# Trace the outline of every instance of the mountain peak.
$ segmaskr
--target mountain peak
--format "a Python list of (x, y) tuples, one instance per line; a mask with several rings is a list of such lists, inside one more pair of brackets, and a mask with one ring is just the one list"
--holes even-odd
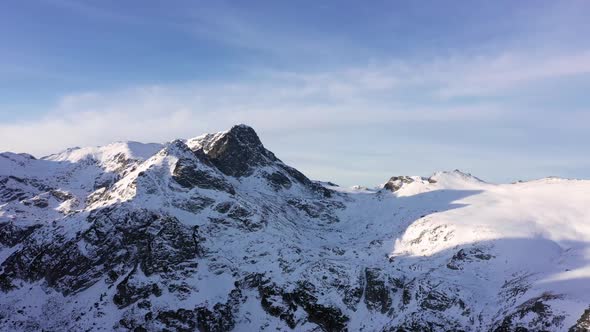
[(395, 192), (402, 188), (404, 185), (409, 184), (414, 182), (418, 179), (422, 180), (422, 179), (418, 177), (404, 176), (393, 176), (383, 185), (383, 189), (385, 189), (390, 191)]
[(485, 184), (486, 182), (470, 173), (462, 171), (458, 169), (451, 171), (442, 171), (436, 172), (429, 178), (435, 181), (443, 183), (468, 183), (481, 184)]
[(236, 124), (235, 126), (234, 124), (230, 130), (249, 130), (254, 131), (254, 129), (250, 126), (246, 124)]
[(208, 147), (206, 154), (211, 160), (224, 174), (238, 177), (250, 175), (254, 166), (264, 166), (269, 164), (278, 160), (273, 153), (267, 150), (263, 145), (253, 128), (246, 125), (241, 124), (234, 126), (228, 131), (218, 136), (216, 135), (215, 139)]
[(229, 137), (238, 141), (237, 143), (251, 147), (263, 147), (262, 143), (259, 138), (257, 134), (253, 128), (247, 125), (243, 124), (239, 124), (234, 126), (228, 131), (227, 131), (225, 136)]

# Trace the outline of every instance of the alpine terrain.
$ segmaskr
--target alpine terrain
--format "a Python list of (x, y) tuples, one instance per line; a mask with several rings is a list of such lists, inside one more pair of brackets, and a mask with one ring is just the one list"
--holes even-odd
[(39, 159), (27, 154), (0, 153), (0, 331), (430, 331), (590, 331), (590, 181), (553, 178), (507, 184), (490, 184), (461, 171), (439, 172), (430, 177), (394, 176), (378, 189), (342, 188), (332, 183), (313, 181), (265, 148), (252, 128), (239, 124), (228, 131), (160, 144), (120, 142), (100, 147), (74, 148)]

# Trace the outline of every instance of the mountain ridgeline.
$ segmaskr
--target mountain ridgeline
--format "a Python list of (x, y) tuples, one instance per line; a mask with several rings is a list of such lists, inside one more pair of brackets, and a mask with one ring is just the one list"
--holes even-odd
[(490, 184), (461, 171), (439, 172), (429, 177), (395, 176), (376, 189), (338, 187), (332, 183), (313, 181), (266, 149), (253, 129), (239, 124), (227, 131), (161, 144), (119, 142), (100, 147), (74, 148), (39, 159), (27, 154), (0, 153), (0, 331), (12, 331), (306, 331), (589, 331), (590, 319), (590, 181), (552, 178), (509, 184)]

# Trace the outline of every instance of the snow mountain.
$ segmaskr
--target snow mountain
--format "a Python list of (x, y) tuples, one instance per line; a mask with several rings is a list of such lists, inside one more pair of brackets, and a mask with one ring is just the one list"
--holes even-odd
[(439, 172), (430, 177), (394, 176), (378, 189), (341, 188), (331, 183), (314, 181), (281, 161), (261, 143), (255, 131), (246, 125), (236, 125), (228, 131), (160, 144), (121, 142), (94, 148), (74, 148), (39, 159), (27, 154), (0, 153), (0, 331), (479, 331), (590, 331), (590, 181), (553, 178), (509, 184), (490, 184), (461, 171)]

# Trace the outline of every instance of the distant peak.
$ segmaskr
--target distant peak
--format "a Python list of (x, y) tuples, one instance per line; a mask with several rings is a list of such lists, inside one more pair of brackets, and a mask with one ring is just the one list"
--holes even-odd
[(486, 182), (479, 178), (467, 172), (464, 172), (457, 169), (451, 171), (447, 171), (437, 172), (432, 175), (429, 179), (437, 182), (447, 186), (456, 186), (473, 185), (477, 185), (486, 184)]
[(397, 191), (406, 185), (416, 182), (427, 183), (433, 183), (437, 181), (417, 176), (393, 176), (383, 185), (383, 189), (385, 189), (393, 192)]

